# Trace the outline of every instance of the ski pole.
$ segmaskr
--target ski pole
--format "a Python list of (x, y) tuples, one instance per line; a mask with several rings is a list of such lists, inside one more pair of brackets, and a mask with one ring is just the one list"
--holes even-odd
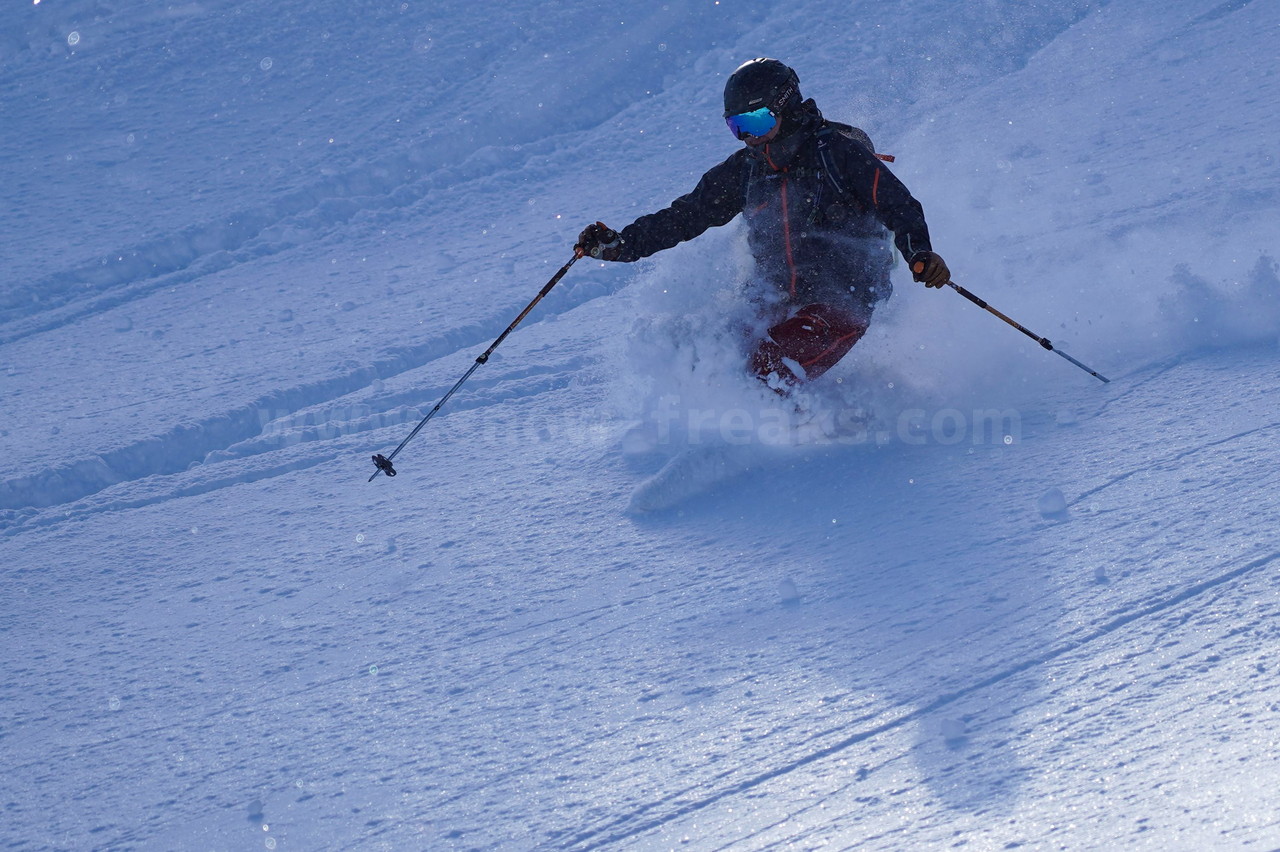
[(575, 249), (575, 254), (546, 284), (524, 309), (498, 337), (476, 360), (466, 372), (417, 425), (401, 443), (388, 455), (375, 454), (372, 458), (377, 469), (369, 478), (369, 483), (381, 473), (393, 478), (397, 473), (391, 462), (407, 444), (445, 404), (452, 395), (461, 387), (480, 365), (486, 363), (490, 356), (516, 327), (551, 290), (583, 255), (581, 249)]
[(958, 284), (948, 280), (947, 285), (955, 290), (961, 295), (979, 307), (987, 311), (1033, 339), (1042, 347), (1061, 356), (1074, 365), (1105, 383), (1109, 384), (1110, 380), (1061, 350), (1055, 348), (1049, 340), (1037, 335)]

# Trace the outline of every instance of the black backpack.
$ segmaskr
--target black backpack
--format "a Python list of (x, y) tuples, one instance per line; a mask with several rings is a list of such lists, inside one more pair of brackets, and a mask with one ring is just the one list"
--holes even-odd
[(896, 158), (892, 155), (876, 153), (873, 143), (868, 134), (861, 129), (847, 124), (827, 120), (817, 134), (817, 146), (825, 173), (840, 197), (845, 197), (845, 190), (842, 184), (839, 173), (828, 154), (828, 148), (831, 134), (836, 133), (852, 141), (858, 142), (879, 159), (892, 163)]
[[(877, 153), (868, 134), (861, 129), (847, 124), (831, 121), (825, 121), (824, 126), (817, 134), (817, 145), (824, 172), (830, 184), (837, 194), (838, 200), (847, 198), (840, 175), (828, 153), (831, 134), (838, 134), (863, 146), (877, 158), (886, 162), (895, 162), (894, 155)], [(888, 237), (892, 261), (891, 268), (896, 268), (898, 263), (898, 252), (892, 251), (893, 237), (891, 233)]]

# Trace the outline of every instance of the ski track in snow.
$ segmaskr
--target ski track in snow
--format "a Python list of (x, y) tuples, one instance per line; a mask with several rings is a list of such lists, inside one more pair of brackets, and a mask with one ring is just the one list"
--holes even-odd
[[(9, 668), (0, 688), (0, 845), (7, 849), (947, 848), (1277, 848), (1280, 568), (1274, 303), (1277, 185), (1265, 104), (1280, 75), (1252, 46), (1280, 23), (1273, 4), (1185, 0), (1156, 12), (1130, 0), (974, 9), (928, 0), (879, 7), (824, 44), (796, 21), (847, 19), (847, 6), (814, 0), (784, 9), (727, 10), (704, 4), (534, 7), (506, 4), (194, 3), (157, 12), (86, 0), (24, 9), (0, 37), (6, 113), (22, 131), (0, 145), (14, 176), (3, 194), (11, 236), (0, 291), (0, 397), (12, 417), (0, 432), (0, 636)], [(1117, 380), (1100, 388), (980, 313), (901, 287), (892, 310), (850, 359), (850, 380), (917, 379), (893, 404), (1013, 411), (1021, 431), (1009, 442), (898, 435), (883, 446), (795, 448), (646, 517), (624, 511), (645, 465), (618, 449), (635, 410), (616, 410), (634, 388), (679, 368), (618, 360), (636, 311), (715, 312), (714, 303), (662, 289), (688, 268), (714, 278), (727, 266), (689, 246), (635, 269), (582, 263), (396, 461), (402, 475), (367, 484), (370, 454), (394, 447), (534, 293), (587, 219), (623, 222), (672, 198), (726, 152), (717, 93), (726, 70), (757, 52), (792, 58), (830, 116), (866, 123), (902, 154), (900, 172), (924, 195), (939, 248), (985, 295)], [(595, 22), (565, 44), (563, 21)]]
[[(1062, 656), (1088, 651), (1091, 643), (1105, 643), (1113, 633), (1141, 620), (1163, 615), (1168, 611), (1180, 608), (1171, 624), (1193, 619), (1196, 609), (1194, 598), (1269, 567), (1280, 557), (1279, 551), (1254, 560), (1162, 600), (1157, 600), (1118, 617), (1087, 636), (1047, 650), (1039, 656), (1020, 663), (873, 727), (850, 734), (832, 744), (706, 795), (704, 784), (674, 791), (667, 799), (649, 803), (635, 812), (622, 815), (602, 827), (565, 837), (551, 837), (552, 842), (586, 849), (603, 848), (617, 842), (630, 839), (689, 816), (729, 798), (750, 793), (760, 786), (777, 781), (814, 763), (835, 757), (873, 738), (934, 715), (959, 702), (976, 697), (985, 690), (998, 688), (1006, 681), (1052, 663)], [(658, 817), (649, 817), (649, 812), (669, 805), (670, 812)], [(830, 736), (846, 733), (847, 725), (825, 733)], [(1236, 629), (1241, 633), (1259, 625), (1253, 624)]]

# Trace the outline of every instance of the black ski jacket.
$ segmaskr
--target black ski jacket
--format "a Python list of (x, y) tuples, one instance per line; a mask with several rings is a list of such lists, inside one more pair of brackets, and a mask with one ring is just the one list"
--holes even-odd
[(749, 241), (759, 276), (781, 289), (787, 302), (797, 305), (829, 301), (868, 315), (876, 303), (890, 295), (889, 270), (893, 263), (884, 228), (891, 230), (898, 250), (908, 260), (915, 252), (932, 249), (921, 205), (867, 146), (825, 121), (811, 99), (783, 121), (784, 134), (761, 148), (743, 147), (706, 173), (692, 192), (675, 200), (668, 208), (641, 217), (621, 231), (620, 261), (634, 261), (698, 236), (711, 227), (725, 225), (742, 212), (746, 217)]

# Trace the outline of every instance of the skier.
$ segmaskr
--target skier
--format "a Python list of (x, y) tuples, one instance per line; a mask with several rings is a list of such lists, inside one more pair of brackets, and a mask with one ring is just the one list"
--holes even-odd
[(756, 58), (738, 67), (728, 79), (724, 93), (724, 116), (731, 132), (746, 145), (704, 175), (695, 188), (663, 210), (641, 217), (617, 233), (599, 221), (582, 230), (576, 250), (605, 261), (632, 262), (691, 239), (744, 213), (757, 275), (779, 292), (767, 314), (768, 335), (757, 343), (749, 359), (750, 370), (773, 389), (784, 394), (833, 367), (865, 333), (875, 306), (890, 295), (892, 257), (886, 227), (917, 280), (937, 289), (948, 284), (948, 266), (932, 249), (921, 205), (872, 152), (870, 140), (858, 129), (825, 120), (814, 101), (801, 98), (796, 72), (776, 59)]

